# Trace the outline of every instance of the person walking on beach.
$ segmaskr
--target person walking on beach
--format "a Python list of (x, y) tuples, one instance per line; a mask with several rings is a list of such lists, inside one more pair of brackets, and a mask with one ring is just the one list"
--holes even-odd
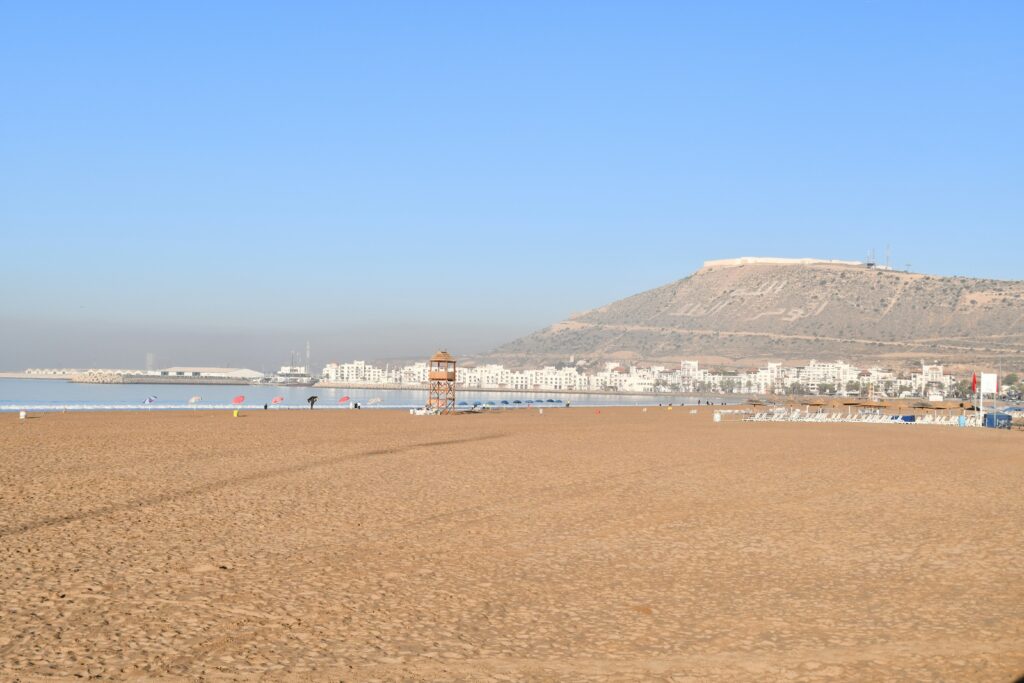
[(311, 396), (306, 400), (309, 404), (311, 411), (314, 407), (314, 405), (318, 399), (318, 397), (316, 396)]

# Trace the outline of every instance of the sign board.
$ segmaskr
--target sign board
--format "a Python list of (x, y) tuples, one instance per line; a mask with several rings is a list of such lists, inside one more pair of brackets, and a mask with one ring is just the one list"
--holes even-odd
[(980, 392), (983, 394), (997, 394), (997, 373), (981, 373)]

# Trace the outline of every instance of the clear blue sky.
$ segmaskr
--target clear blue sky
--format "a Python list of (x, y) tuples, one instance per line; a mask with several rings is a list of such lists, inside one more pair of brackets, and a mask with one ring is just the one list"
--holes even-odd
[(1024, 2), (809, 2), (221, 3), (7, 2), (0, 5), (0, 288), (0, 369), (34, 364), (141, 363), (144, 350), (156, 350), (161, 362), (227, 362), (270, 365), (312, 336), (319, 359), (420, 354), (440, 344), (471, 353), (597, 305), (683, 277), (708, 259), (752, 254), (859, 258), (890, 243), (895, 264), (926, 272), (1005, 278), (1024, 278)]

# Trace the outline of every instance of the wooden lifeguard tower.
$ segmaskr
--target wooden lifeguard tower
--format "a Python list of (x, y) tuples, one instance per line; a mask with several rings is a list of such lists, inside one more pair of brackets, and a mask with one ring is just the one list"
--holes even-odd
[(429, 388), (427, 407), (437, 410), (441, 414), (450, 414), (455, 412), (456, 400), (455, 396), (456, 366), (456, 360), (446, 351), (442, 350), (434, 354), (429, 361), (429, 372), (428, 376)]

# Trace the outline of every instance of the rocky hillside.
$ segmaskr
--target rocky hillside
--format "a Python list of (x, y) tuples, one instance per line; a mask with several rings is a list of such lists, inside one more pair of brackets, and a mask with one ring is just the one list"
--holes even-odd
[(1017, 364), (1024, 362), (1024, 282), (933, 276), (875, 269), (862, 265), (822, 262), (763, 263), (751, 258), (752, 263), (710, 263), (689, 277), (576, 316), (496, 349), (491, 357), (514, 365), (568, 360), (569, 356), (598, 360), (674, 361), (686, 358), (726, 365), (744, 365), (771, 360), (801, 361), (813, 358), (894, 364), (922, 360), (938, 360), (953, 365), (996, 360)]

